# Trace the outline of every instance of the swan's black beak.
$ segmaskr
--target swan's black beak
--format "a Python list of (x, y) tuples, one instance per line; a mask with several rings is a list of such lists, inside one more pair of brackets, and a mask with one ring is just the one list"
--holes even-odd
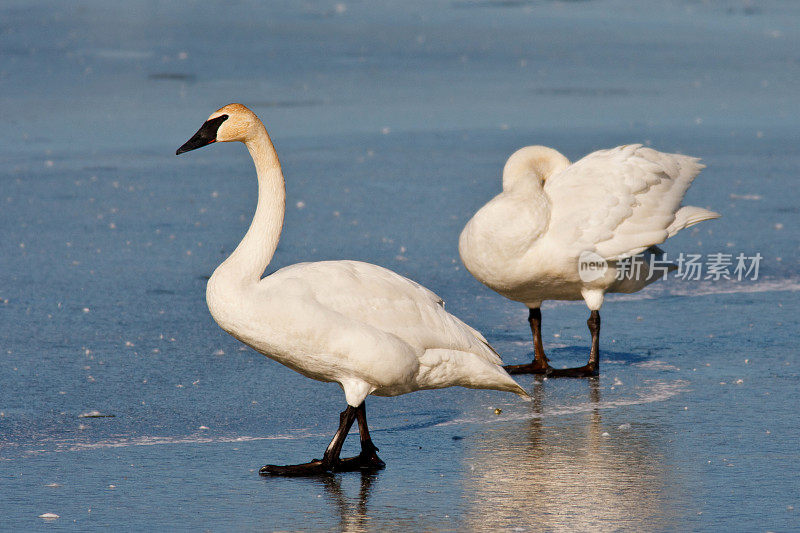
[(205, 122), (197, 132), (184, 144), (176, 151), (176, 155), (178, 155), (207, 145), (216, 142), (217, 132), (221, 124), (229, 117), (226, 113)]

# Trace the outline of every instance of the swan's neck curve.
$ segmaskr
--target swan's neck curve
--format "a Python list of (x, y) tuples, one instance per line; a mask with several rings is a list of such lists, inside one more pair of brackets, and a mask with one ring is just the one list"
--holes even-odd
[(529, 146), (520, 149), (510, 156), (504, 167), (502, 180), (504, 192), (521, 186), (532, 191), (540, 191), (548, 178), (566, 169), (570, 164), (569, 160), (556, 150), (542, 146)]
[(217, 268), (209, 281), (209, 290), (214, 281), (226, 281), (246, 285), (258, 283), (264, 271), (270, 262), (277, 247), (282, 229), (285, 211), (285, 185), (278, 156), (264, 126), (259, 123), (255, 134), (251, 135), (245, 142), (255, 165), (258, 181), (258, 200), (254, 216), (246, 234), (232, 254)]

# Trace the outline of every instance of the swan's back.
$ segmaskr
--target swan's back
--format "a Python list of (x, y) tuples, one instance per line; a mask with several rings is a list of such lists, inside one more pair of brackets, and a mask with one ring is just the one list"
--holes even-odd
[(635, 144), (592, 153), (551, 177), (544, 183), (544, 191), (552, 202), (548, 238), (562, 246), (568, 244), (574, 253), (593, 250), (608, 261), (641, 253), (650, 246), (661, 243), (679, 230), (703, 220), (719, 217), (716, 213), (695, 207), (679, 208), (684, 195), (693, 180), (704, 167), (697, 158), (676, 154), (664, 153)]

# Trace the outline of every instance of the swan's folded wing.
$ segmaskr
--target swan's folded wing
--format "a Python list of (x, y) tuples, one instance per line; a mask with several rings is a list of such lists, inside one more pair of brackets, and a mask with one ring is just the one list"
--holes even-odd
[[(369, 313), (363, 314), (363, 302), (356, 302), (347, 311), (361, 320), (374, 326), (391, 332), (407, 342), (428, 349), (443, 349), (458, 350), (475, 354), (494, 364), (501, 365), (502, 361), (499, 355), (479, 332), (445, 310), (444, 301), (437, 295), (425, 287), (388, 269), (367, 263), (351, 261), (343, 261), (356, 270), (360, 283), (367, 283), (371, 288), (364, 295), (371, 298), (380, 293), (382, 299), (381, 304), (373, 306)], [(382, 286), (380, 290), (375, 290), (375, 284)]]
[(624, 146), (592, 153), (547, 180), (543, 188), (551, 202), (551, 216), (548, 234), (559, 243), (568, 243), (576, 255), (584, 251), (593, 251), (609, 261), (639, 254), (650, 246), (666, 241), (684, 195), (694, 178), (704, 166), (695, 158), (677, 154), (666, 154), (637, 144)]
[(315, 263), (303, 263), (284, 268), (272, 275), (272, 283), (284, 283), (293, 278), (305, 288), (315, 300), (330, 310), (342, 316), (396, 336), (419, 350), (436, 349), (458, 350), (473, 353), (495, 364), (502, 364), (501, 359), (481, 334), (445, 310), (442, 299), (423, 286), (390, 270), (372, 264), (355, 261), (326, 261)]

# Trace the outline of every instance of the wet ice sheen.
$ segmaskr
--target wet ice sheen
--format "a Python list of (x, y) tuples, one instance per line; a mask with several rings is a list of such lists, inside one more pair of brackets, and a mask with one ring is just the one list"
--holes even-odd
[[(11, 1), (1, 6), (0, 65), (0, 206), (0, 480), (5, 528), (21, 531), (47, 527), (204, 529), (613, 530), (789, 530), (796, 527), (798, 460), (796, 317), (798, 313), (797, 201), (793, 192), (798, 165), (798, 6), (783, 2), (606, 2), (276, 3), (204, 3), (201, 10), (147, 2), (66, 4)], [(596, 149), (634, 142), (702, 157), (708, 167), (693, 185), (686, 202), (720, 211), (723, 219), (669, 241), (667, 252), (763, 254), (758, 282), (659, 282), (641, 294), (610, 297), (604, 307), (603, 374), (598, 382), (520, 379), (535, 398), (530, 406), (499, 393), (453, 389), (369, 401), (370, 423), (388, 469), (374, 476), (345, 475), (313, 480), (264, 480), (255, 473), (262, 463), (309, 460), (327, 443), (340, 408), (338, 386), (310, 381), (236, 343), (213, 325), (203, 301), (206, 278), (243, 234), (254, 208), (255, 182), (242, 147), (226, 146), (179, 163), (172, 154), (202, 113), (232, 101), (248, 103), (269, 126), (286, 172), (289, 209), (274, 268), (304, 260), (359, 259), (389, 267), (432, 288), (447, 301), (447, 309), (481, 330), (511, 364), (531, 359), (524, 310), (479, 285), (458, 262), (457, 235), (472, 212), (499, 190), (501, 165), (513, 150), (527, 144), (551, 145), (572, 159)], [(542, 329), (552, 359), (565, 365), (584, 361), (588, 338), (583, 305), (550, 303)], [(61, 516), (45, 525), (45, 512)], [(80, 417), (94, 411), (114, 417)]]

